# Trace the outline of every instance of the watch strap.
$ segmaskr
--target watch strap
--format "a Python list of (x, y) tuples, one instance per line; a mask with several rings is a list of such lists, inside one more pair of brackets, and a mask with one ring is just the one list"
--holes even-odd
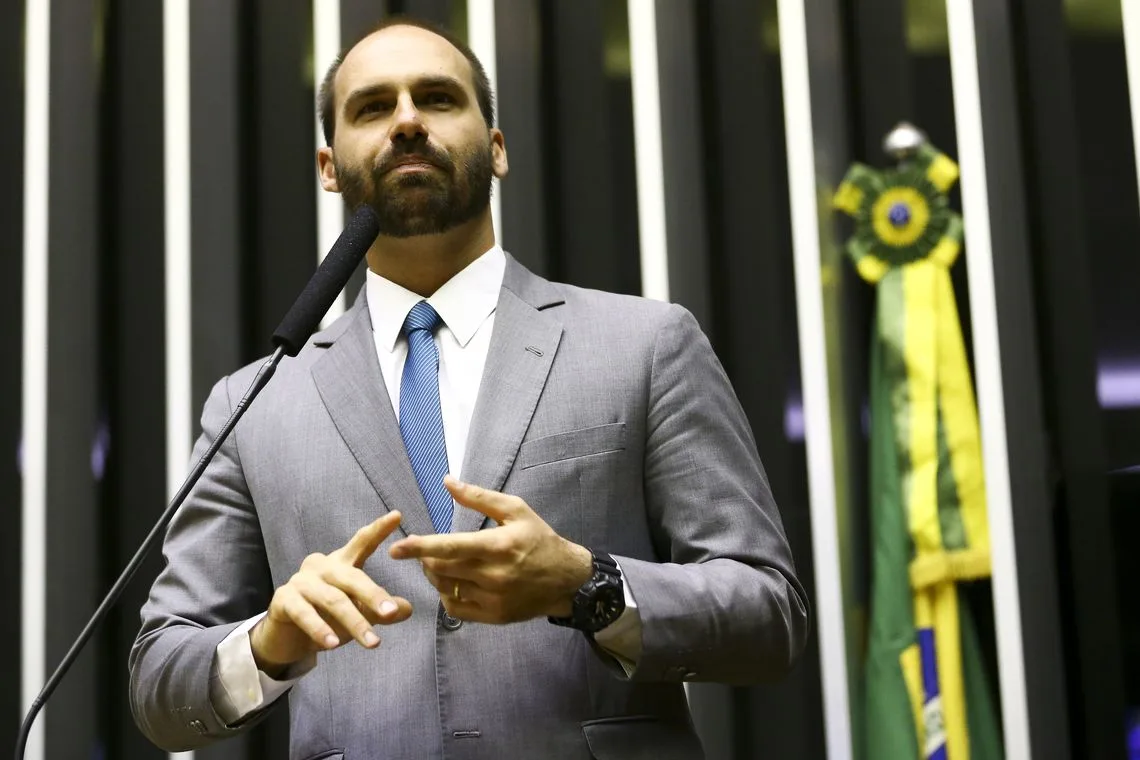
[(585, 620), (578, 619), (582, 616), (581, 610), (588, 608), (591, 602), (588, 595), (594, 591), (602, 580), (599, 576), (606, 576), (610, 582), (617, 583), (620, 587), (623, 583), (621, 571), (615, 559), (607, 553), (591, 550), (593, 565), (593, 572), (591, 576), (576, 593), (573, 602), (573, 610), (570, 617), (548, 617), (549, 622), (556, 625), (577, 628), (584, 631), (588, 634), (592, 635), (589, 625)]

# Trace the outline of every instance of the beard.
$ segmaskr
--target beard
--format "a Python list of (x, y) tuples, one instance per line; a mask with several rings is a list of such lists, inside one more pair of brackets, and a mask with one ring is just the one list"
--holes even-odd
[[(341, 163), (334, 152), (333, 161), (342, 196), (351, 209), (365, 203), (372, 207), (379, 219), (381, 235), (399, 238), (442, 234), (474, 218), (488, 208), (493, 174), (491, 145), (477, 145), (451, 159), (446, 153), (424, 141), (417, 141), (406, 147), (397, 146), (371, 167)], [(434, 166), (435, 170), (407, 173), (388, 173), (399, 161), (411, 157), (421, 159)]]

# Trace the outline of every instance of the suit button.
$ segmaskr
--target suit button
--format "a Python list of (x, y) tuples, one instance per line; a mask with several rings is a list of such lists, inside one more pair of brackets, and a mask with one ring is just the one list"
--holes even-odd
[(445, 630), (452, 631), (458, 630), (462, 626), (463, 621), (449, 615), (441, 604), (439, 608), (439, 620), (440, 624)]

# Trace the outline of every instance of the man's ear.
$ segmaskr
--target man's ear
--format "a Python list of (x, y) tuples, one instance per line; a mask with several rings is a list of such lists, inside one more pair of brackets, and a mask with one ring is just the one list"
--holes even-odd
[(507, 176), (509, 169), (509, 165), (504, 135), (497, 127), (490, 130), (492, 154), (492, 168), (494, 176), (501, 179)]
[(333, 149), (327, 145), (318, 149), (317, 158), (319, 175), (322, 188), (326, 191), (331, 192), (340, 192), (333, 157)]

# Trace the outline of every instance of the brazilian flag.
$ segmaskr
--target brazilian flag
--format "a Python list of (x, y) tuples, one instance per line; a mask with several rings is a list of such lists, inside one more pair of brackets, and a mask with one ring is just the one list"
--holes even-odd
[(1002, 756), (1000, 729), (972, 618), (960, 594), (959, 584), (990, 576), (990, 548), (976, 407), (949, 270), (959, 253), (962, 239), (961, 218), (949, 208), (946, 193), (959, 176), (955, 162), (924, 143), (896, 168), (879, 172), (862, 165), (853, 166), (835, 196), (834, 205), (856, 219), (856, 231), (847, 247), (861, 276), (876, 287), (876, 310), (871, 343), (871, 477), (872, 583), (865, 680), (865, 757), (869, 760), (999, 760)]

